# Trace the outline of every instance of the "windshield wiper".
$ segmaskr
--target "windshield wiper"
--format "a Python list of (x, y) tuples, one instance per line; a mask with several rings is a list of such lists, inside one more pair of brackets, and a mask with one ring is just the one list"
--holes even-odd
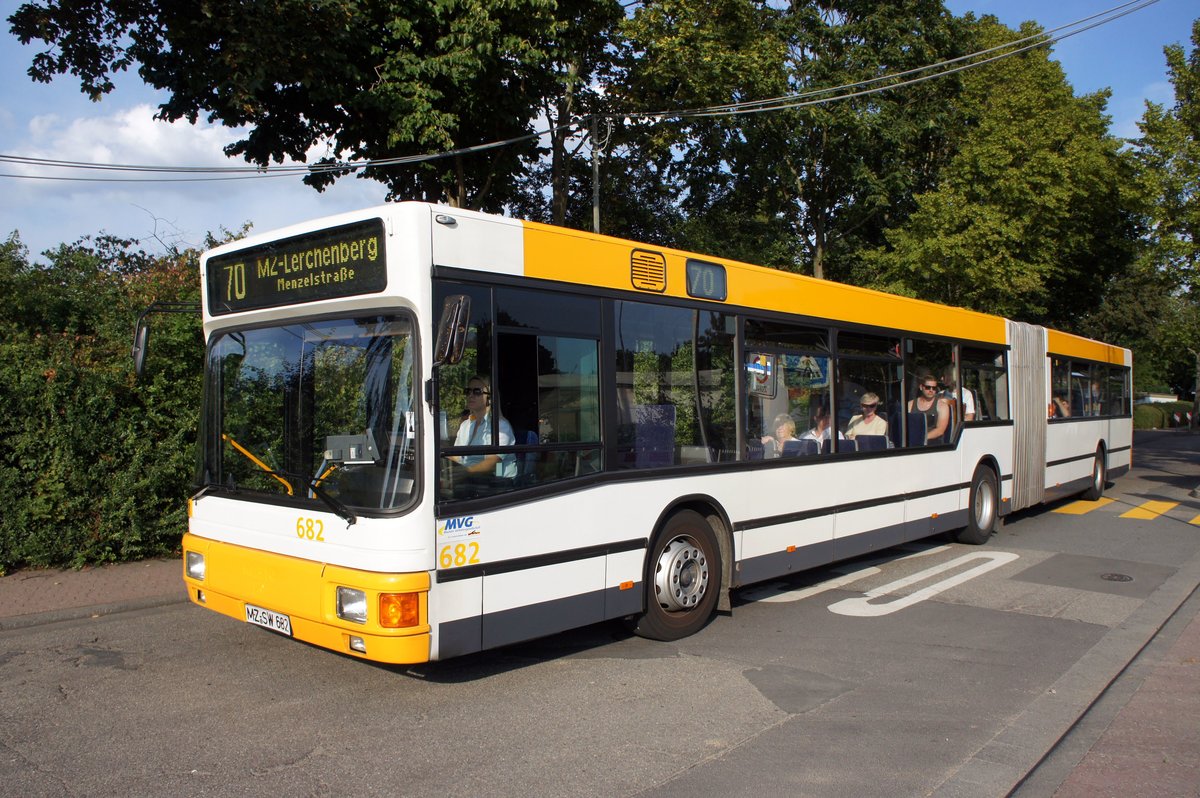
[[(348, 526), (357, 522), (357, 515), (344, 504), (319, 487), (317, 479), (298, 474), (261, 467), (263, 472), (285, 483), (290, 488), (289, 480), (295, 481), (307, 485), (314, 495), (332, 509), (335, 514), (347, 521)], [(207, 483), (192, 497), (197, 500), (211, 490), (229, 490), (235, 493), (241, 492), (235, 485), (226, 486), (215, 483)]]
[(344, 504), (319, 487), (319, 480), (308, 476), (281, 471), (272, 473), (294, 480), (300, 481), (308, 487), (316, 497), (320, 499), (332, 509), (335, 514), (347, 521), (348, 526), (357, 522), (357, 515)]

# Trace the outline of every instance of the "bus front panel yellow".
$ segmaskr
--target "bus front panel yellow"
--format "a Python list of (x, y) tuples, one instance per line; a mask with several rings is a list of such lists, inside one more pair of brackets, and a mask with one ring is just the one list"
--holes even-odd
[[(430, 576), (427, 572), (403, 574), (379, 573), (341, 567), (252, 549), (188, 534), (184, 535), (184, 578), (191, 602), (241, 621), (256, 624), (309, 643), (360, 658), (394, 664), (429, 662), (431, 636), (428, 615)], [(413, 624), (396, 628), (384, 628), (379, 615), (381, 596), (407, 595), (415, 602)], [(364, 621), (346, 620), (344, 607), (361, 595)], [(201, 571), (197, 557), (203, 558)]]

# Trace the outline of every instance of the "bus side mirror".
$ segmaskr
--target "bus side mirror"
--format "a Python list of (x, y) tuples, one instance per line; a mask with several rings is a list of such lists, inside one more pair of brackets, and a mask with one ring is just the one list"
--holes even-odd
[(468, 321), (470, 313), (470, 297), (466, 295), (453, 295), (446, 298), (438, 327), (438, 332), (433, 355), (435, 367), (445, 364), (455, 364), (461, 361), (466, 342)]
[(199, 303), (185, 302), (154, 302), (139, 314), (136, 322), (133, 342), (131, 353), (136, 377), (140, 378), (144, 373), (149, 333), (149, 322), (147, 317), (154, 313), (178, 313), (199, 316), (201, 309)]
[(137, 321), (131, 353), (134, 365), (134, 371), (137, 378), (142, 378), (144, 371), (148, 340), (150, 329), (144, 314)]

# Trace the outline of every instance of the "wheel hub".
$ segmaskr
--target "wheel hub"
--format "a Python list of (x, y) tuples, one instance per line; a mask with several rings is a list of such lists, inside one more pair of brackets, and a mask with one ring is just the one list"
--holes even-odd
[(705, 555), (691, 538), (680, 537), (671, 541), (663, 550), (658, 560), (655, 577), (655, 588), (658, 602), (666, 611), (678, 611), (692, 609), (704, 598), (709, 582), (709, 570)]

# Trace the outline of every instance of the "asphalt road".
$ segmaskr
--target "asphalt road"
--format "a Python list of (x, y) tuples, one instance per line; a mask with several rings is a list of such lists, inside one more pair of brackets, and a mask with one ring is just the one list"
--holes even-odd
[[(1141, 446), (1134, 473), (1109, 486), (1110, 504), (1079, 507), (1066, 502), (1018, 514), (983, 548), (930, 541), (740, 592), (731, 616), (718, 616), (700, 635), (669, 645), (631, 637), (618, 625), (599, 625), (508, 649), (417, 668), (374, 667), (182, 604), (0, 632), (0, 794), (30, 796), (102, 795), (677, 796), (718, 795), (854, 796), (1003, 795), (1024, 779), (1110, 684), (1191, 594), (1200, 576), (1200, 502), (1186, 499), (1196, 454)], [(1149, 501), (1169, 502), (1143, 518), (1121, 516)]]

